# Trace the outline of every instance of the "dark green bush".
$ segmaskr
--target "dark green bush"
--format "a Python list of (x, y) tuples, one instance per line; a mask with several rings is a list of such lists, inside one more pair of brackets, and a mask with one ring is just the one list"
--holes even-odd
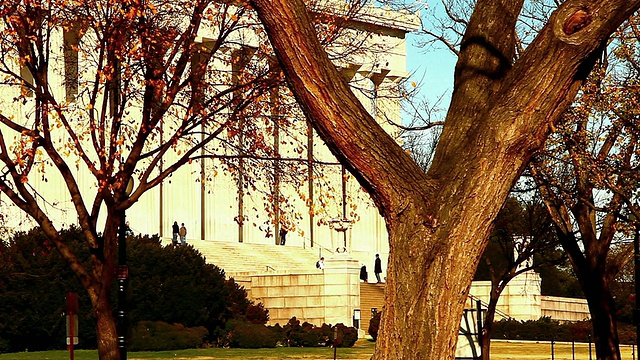
[[(70, 292), (79, 293), (79, 343), (76, 348), (95, 348), (96, 338), (94, 320), (88, 295), (67, 264), (42, 232), (36, 228), (27, 232), (18, 232), (8, 241), (0, 241), (0, 352), (34, 351), (66, 348), (66, 320), (65, 316), (66, 306), (65, 295)], [(79, 258), (83, 264), (87, 265), (89, 253), (82, 241), (82, 234), (79, 228), (73, 227), (60, 232), (65, 242)]]
[(569, 324), (562, 325), (558, 321), (550, 319), (549, 317), (544, 317), (535, 321), (530, 320), (528, 321), (504, 320), (494, 323), (494, 328), (492, 332), (492, 338), (501, 339), (513, 339), (532, 340), (549, 341), (553, 340), (560, 341), (570, 341), (572, 337)]
[(303, 331), (297, 333), (296, 341), (299, 347), (315, 347), (324, 346), (320, 344), (327, 344), (322, 338), (322, 333), (320, 328), (312, 327), (310, 328), (303, 328)]
[(338, 340), (335, 344), (339, 347), (352, 347), (358, 339), (358, 334), (357, 330), (353, 327), (348, 327), (341, 323), (339, 323), (334, 326), (338, 329)]
[(208, 334), (207, 329), (201, 326), (199, 327), (187, 328), (180, 324), (170, 324), (163, 322), (155, 321), (141, 321), (132, 329), (129, 350), (134, 351), (157, 351), (168, 350), (185, 349), (202, 347), (205, 338)]
[[(282, 332), (284, 340), (283, 345), (292, 347), (296, 347), (300, 346), (305, 347), (333, 346), (335, 342), (336, 347), (350, 347), (354, 345), (358, 338), (357, 328), (352, 327), (348, 327), (340, 323), (333, 327), (324, 323), (320, 328), (307, 322), (300, 324), (296, 317), (292, 317), (289, 321), (282, 329)], [(337, 330), (337, 339), (333, 340)]]
[(263, 307), (265, 306), (261, 303), (256, 304), (249, 304), (245, 312), (245, 316), (249, 322), (255, 324), (259, 324), (263, 325), (267, 323), (269, 319), (268, 310)]
[(373, 338), (374, 342), (377, 338), (378, 333), (381, 319), (381, 316), (382, 312), (377, 312), (371, 319), (369, 324), (368, 331), (369, 335)]
[[(550, 341), (550, 340), (571, 342), (569, 341), (584, 342), (588, 342), (590, 334), (592, 337), (592, 324), (589, 320), (567, 323), (560, 323), (547, 317), (544, 317), (538, 320), (532, 321), (502, 320), (494, 323), (494, 327), (492, 333), (492, 338), (497, 339), (532, 340)], [(624, 323), (618, 323), (618, 333), (620, 344), (635, 344), (635, 327)]]
[(227, 323), (228, 339), (228, 344), (230, 347), (243, 348), (271, 348), (275, 347), (278, 341), (278, 334), (262, 324), (256, 324), (244, 321), (231, 320)]
[(621, 344), (636, 344), (636, 327), (633, 325), (618, 322), (618, 332), (619, 340)]
[[(260, 304), (253, 304), (247, 297), (247, 292), (232, 279), (225, 279), (224, 271), (211, 264), (206, 264), (200, 253), (191, 246), (162, 246), (158, 236), (137, 236), (127, 238), (129, 277), (129, 322), (134, 326), (141, 321), (158, 321), (183, 324), (187, 327), (205, 326), (209, 334), (208, 342), (216, 344), (218, 335), (226, 338), (225, 325), (228, 320), (236, 318), (245, 318), (254, 323), (263, 324), (269, 320), (268, 311)], [(76, 292), (79, 296), (79, 343), (75, 348), (96, 348), (95, 322), (89, 297), (66, 262), (38, 228), (26, 232), (20, 232), (7, 242), (0, 241), (0, 351), (7, 352), (65, 349), (65, 295), (69, 292)], [(86, 267), (90, 261), (90, 255), (82, 231), (75, 226), (61, 231), (61, 236)], [(117, 309), (115, 289), (111, 297), (114, 313)]]
[(281, 346), (285, 346), (286, 345), (286, 341), (283, 328), (279, 323), (274, 324), (276, 325), (271, 326), (267, 326), (271, 331), (273, 333), (277, 340), (277, 344)]

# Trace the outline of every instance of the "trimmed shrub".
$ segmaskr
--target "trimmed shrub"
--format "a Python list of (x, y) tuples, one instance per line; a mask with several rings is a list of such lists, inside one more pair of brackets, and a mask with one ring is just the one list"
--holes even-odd
[(204, 339), (208, 334), (207, 329), (201, 326), (191, 328), (187, 328), (180, 324), (170, 324), (158, 321), (140, 321), (132, 330), (129, 350), (134, 351), (159, 351), (166, 350), (185, 349), (203, 347)]
[[(511, 339), (516, 340), (567, 341), (588, 342), (590, 334), (592, 336), (592, 324), (589, 320), (567, 323), (560, 323), (547, 317), (544, 317), (538, 320), (532, 321), (502, 320), (494, 323), (494, 327), (492, 333), (492, 338), (497, 339)], [(618, 333), (620, 344), (635, 344), (635, 327), (630, 325), (618, 322)]]
[(338, 338), (335, 342), (336, 347), (352, 347), (358, 339), (357, 329), (340, 324), (333, 327), (325, 324), (319, 327), (307, 322), (301, 324), (297, 318), (293, 316), (283, 328), (278, 323), (274, 326), (266, 326), (259, 324), (255, 324), (240, 318), (227, 322), (224, 332), (216, 333), (217, 339), (225, 339), (218, 342), (218, 346), (226, 346), (238, 348), (269, 348), (274, 347), (278, 344), (290, 347), (313, 347), (334, 346), (334, 333), (337, 329)]
[(227, 332), (228, 346), (239, 348), (271, 348), (275, 347), (278, 341), (278, 334), (270, 328), (263, 325), (244, 321), (232, 320), (227, 323)]
[[(324, 323), (320, 328), (314, 325), (306, 322), (301, 325), (299, 320), (294, 316), (282, 329), (284, 340), (284, 345), (292, 347), (310, 347), (333, 346), (334, 344), (339, 347), (350, 347), (354, 345), (358, 337), (357, 329), (352, 327), (348, 327), (340, 323), (333, 327)], [(334, 342), (335, 330), (337, 329), (337, 338)]]
[(376, 341), (379, 329), (381, 318), (381, 316), (382, 312), (377, 312), (371, 319), (369, 324), (368, 331), (369, 335), (373, 338), (374, 341)]
[(334, 326), (338, 329), (338, 339), (335, 344), (339, 347), (352, 347), (358, 339), (358, 334), (357, 330), (353, 327), (348, 327), (341, 323), (339, 323)]
[(559, 322), (548, 317), (543, 317), (535, 321), (530, 320), (528, 321), (504, 320), (494, 323), (494, 328), (492, 332), (492, 338), (501, 339), (512, 339), (533, 340), (548, 341), (555, 340), (560, 341), (571, 340), (571, 332), (569, 324), (561, 325)]

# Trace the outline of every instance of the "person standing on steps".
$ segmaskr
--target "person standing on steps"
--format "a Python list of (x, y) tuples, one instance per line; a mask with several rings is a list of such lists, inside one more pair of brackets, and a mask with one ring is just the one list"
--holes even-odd
[(174, 221), (174, 223), (172, 226), (172, 241), (173, 245), (177, 245), (178, 243), (179, 227), (177, 221)]
[(382, 273), (382, 269), (381, 260), (378, 253), (374, 256), (376, 257), (374, 267), (374, 271), (377, 281), (377, 283), (381, 283), (381, 281), (380, 274)]
[(179, 230), (179, 234), (181, 243), (182, 245), (186, 244), (186, 240), (187, 230), (183, 222), (182, 225)]
[(366, 283), (368, 283), (368, 274), (366, 269), (366, 265), (363, 264), (361, 267), (360, 272), (360, 280)]
[(281, 227), (279, 231), (279, 235), (280, 245), (283, 245), (284, 247), (286, 240), (286, 236), (288, 232), (287, 228)]
[(316, 266), (317, 269), (324, 270), (324, 257), (321, 257), (320, 260), (317, 261)]

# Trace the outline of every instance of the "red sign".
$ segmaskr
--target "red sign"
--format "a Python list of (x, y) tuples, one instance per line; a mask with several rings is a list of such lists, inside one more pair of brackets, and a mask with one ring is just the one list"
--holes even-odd
[(67, 300), (67, 315), (72, 314), (78, 314), (78, 294), (76, 293), (68, 293), (66, 298)]
[(117, 266), (116, 271), (116, 277), (119, 279), (127, 279), (128, 277), (128, 266), (124, 265), (119, 265), (121, 266)]

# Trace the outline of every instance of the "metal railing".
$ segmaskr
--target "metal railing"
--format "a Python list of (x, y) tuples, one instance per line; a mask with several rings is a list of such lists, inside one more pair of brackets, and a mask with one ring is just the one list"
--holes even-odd
[(276, 271), (276, 269), (268, 265), (266, 265), (266, 271), (268, 272), (269, 270)]
[[(469, 299), (473, 307), (475, 301), (479, 301), (484, 309), (488, 309), (488, 303), (485, 302), (481, 299), (471, 294), (468, 295)], [(513, 318), (508, 314), (504, 312), (497, 309), (497, 306), (494, 313), (499, 316), (503, 319), (507, 319), (508, 320)]]

